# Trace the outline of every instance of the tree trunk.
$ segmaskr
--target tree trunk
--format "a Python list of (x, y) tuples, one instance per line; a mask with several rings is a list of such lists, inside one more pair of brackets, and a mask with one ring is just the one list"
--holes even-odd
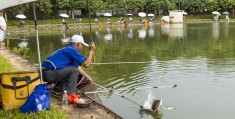
[(72, 19), (74, 19), (74, 10), (72, 9), (71, 11)]

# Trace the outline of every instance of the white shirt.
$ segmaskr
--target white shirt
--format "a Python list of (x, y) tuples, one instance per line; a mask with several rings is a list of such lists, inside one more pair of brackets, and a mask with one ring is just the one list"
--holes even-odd
[(0, 25), (1, 29), (6, 30), (6, 22), (4, 18), (2, 17), (4, 16), (0, 16)]
[[(4, 39), (5, 33), (4, 32), (6, 29), (6, 23), (4, 18), (2, 17), (4, 16), (0, 16), (0, 28), (1, 26), (0, 35), (0, 41), (2, 42)], [(3, 30), (2, 31), (2, 29), (3, 29)]]

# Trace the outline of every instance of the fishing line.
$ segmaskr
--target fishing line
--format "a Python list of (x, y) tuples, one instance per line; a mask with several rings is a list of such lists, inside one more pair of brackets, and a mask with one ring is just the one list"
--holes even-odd
[(128, 98), (127, 98), (124, 96), (118, 93), (111, 89), (106, 88), (102, 86), (95, 83), (93, 83), (93, 84), (102, 88), (111, 92), (112, 92), (117, 95), (121, 97), (134, 103), (142, 108), (143, 108), (143, 106), (132, 100)]
[[(127, 98), (119, 93), (115, 91), (119, 90), (118, 89), (116, 90), (110, 89), (102, 86), (95, 83), (91, 83), (97, 86), (106, 90), (106, 91), (101, 91), (87, 92), (83, 92), (81, 93), (86, 95), (87, 94), (102, 93), (107, 92), (107, 91), (110, 92), (111, 92), (117, 95), (118, 96), (119, 96), (129, 101), (134, 103), (139, 106), (140, 106), (141, 109), (149, 110), (150, 111), (154, 111), (158, 110), (159, 106), (161, 105), (162, 101), (161, 99), (159, 100), (154, 99), (152, 102), (153, 103), (149, 106), (148, 107), (150, 108), (146, 108), (146, 105), (145, 107), (134, 101), (128, 98)], [(175, 85), (171, 86), (161, 86), (151, 87), (135, 88), (130, 88), (133, 89), (143, 89), (158, 88), (174, 88), (178, 85)], [(122, 89), (125, 90), (127, 89)]]
[(151, 87), (147, 87), (133, 88), (121, 89), (117, 89), (117, 91), (130, 90), (142, 90), (156, 88), (174, 88), (178, 86), (176, 84), (172, 86), (159, 86)]
[[(154, 88), (174, 88), (178, 86), (176, 85), (172, 85), (174, 86), (160, 86), (148, 87), (134, 88), (119, 89), (111, 89), (109, 90), (118, 91), (132, 90), (142, 90)], [(103, 90), (105, 91), (97, 91), (87, 92), (83, 92), (81, 93), (88, 94), (102, 93), (106, 93), (111, 91)]]

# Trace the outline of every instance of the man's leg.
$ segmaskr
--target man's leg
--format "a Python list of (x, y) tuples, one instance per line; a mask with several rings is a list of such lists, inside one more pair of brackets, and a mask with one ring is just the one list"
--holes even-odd
[(3, 49), (2, 41), (0, 41), (0, 49)]
[(54, 88), (55, 91), (59, 91), (60, 92), (64, 90), (67, 90), (68, 94), (72, 93), (76, 93), (77, 91), (76, 84), (77, 86), (78, 75), (78, 71), (77, 67), (73, 66), (69, 66), (71, 67), (66, 67), (62, 69), (58, 70), (57, 71), (57, 75), (55, 80), (57, 83)]

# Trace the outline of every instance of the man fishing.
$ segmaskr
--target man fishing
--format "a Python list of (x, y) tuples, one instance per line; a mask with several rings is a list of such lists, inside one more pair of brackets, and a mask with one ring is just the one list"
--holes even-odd
[[(63, 90), (67, 90), (68, 94), (75, 93), (77, 92), (77, 83), (79, 82), (78, 77), (79, 79), (78, 75), (84, 76), (87, 81), (92, 82), (92, 78), (88, 76), (88, 74), (83, 70), (81, 66), (88, 68), (90, 66), (92, 59), (92, 55), (94, 52), (95, 48), (96, 48), (94, 43), (89, 44), (85, 43), (83, 37), (80, 35), (74, 35), (71, 37), (71, 41), (70, 45), (58, 50), (50, 55), (43, 63), (42, 66), (42, 70), (43, 80), (46, 82), (52, 83), (56, 83), (56, 84), (53, 89), (53, 92), (63, 92)], [(81, 52), (83, 50), (84, 46), (89, 46), (89, 50), (88, 55), (85, 57), (80, 54), (80, 50)]]
[(3, 17), (3, 10), (0, 10), (0, 50), (4, 49), (3, 48), (3, 43), (5, 34), (6, 26), (6, 22), (4, 18)]

